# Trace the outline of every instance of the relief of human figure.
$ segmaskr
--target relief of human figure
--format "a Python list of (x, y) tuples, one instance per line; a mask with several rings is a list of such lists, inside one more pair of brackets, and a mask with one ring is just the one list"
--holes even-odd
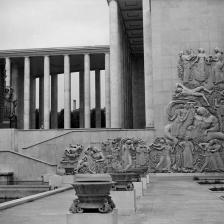
[(122, 171), (126, 171), (132, 166), (132, 162), (131, 151), (132, 150), (134, 149), (133, 142), (132, 140), (128, 139), (122, 147), (121, 149), (121, 153), (122, 167)]
[(174, 115), (168, 119), (173, 122), (165, 126), (164, 133), (165, 131), (165, 137), (177, 143), (178, 141), (178, 139), (182, 139), (184, 138), (188, 127), (193, 123), (195, 111), (194, 104), (190, 102), (187, 102), (182, 108), (175, 110)]
[(195, 60), (195, 56), (196, 57), (192, 50), (191, 49), (189, 50), (181, 51), (179, 54), (179, 67), (178, 67), (180, 71), (179, 72), (181, 77), (180, 77), (183, 81), (183, 83), (189, 83), (189, 81), (192, 81), (193, 77), (192, 78), (191, 65), (192, 61)]
[(190, 137), (188, 136), (186, 136), (184, 141), (180, 142), (179, 144), (183, 149), (183, 171), (186, 172), (192, 172), (193, 170), (193, 156), (194, 146), (192, 142), (190, 141)]
[(211, 91), (210, 91), (203, 86), (195, 87), (197, 88), (190, 89), (186, 87), (180, 83), (178, 83), (176, 84), (175, 97), (183, 96), (184, 97), (193, 96), (198, 97), (202, 97), (208, 106), (209, 105), (210, 105), (204, 93), (201, 93), (202, 90), (207, 93), (211, 94)]
[(136, 162), (135, 166), (138, 166), (145, 165), (148, 159), (148, 149), (146, 145), (139, 144), (136, 148)]
[(224, 129), (224, 99), (221, 99), (219, 103), (218, 104), (218, 100), (216, 98), (214, 104), (215, 105), (217, 113), (218, 119), (219, 117), (220, 131), (222, 131), (223, 133)]
[(193, 137), (197, 137), (197, 136), (201, 138), (201, 140), (208, 141), (214, 139), (219, 139), (224, 140), (224, 133), (220, 132), (218, 118), (217, 118), (209, 112), (206, 108), (202, 107), (200, 107), (196, 110), (196, 114), (194, 120), (193, 126), (189, 127), (189, 133), (190, 135), (190, 132)]
[(187, 119), (188, 115), (188, 111), (186, 107), (186, 105), (182, 108), (178, 109), (175, 111), (173, 116), (168, 119), (173, 122), (171, 128), (171, 135), (174, 137), (178, 137), (181, 133), (180, 134), (181, 126), (182, 126), (184, 121)]
[(198, 50), (198, 54), (196, 58), (192, 64), (191, 67), (192, 70), (193, 68), (194, 79), (201, 84), (207, 80), (208, 76), (208, 72), (206, 70), (206, 64), (210, 64), (210, 61), (208, 61), (208, 58), (206, 54), (204, 49), (203, 48), (199, 48)]
[(224, 164), (219, 152), (222, 150), (222, 147), (220, 142), (216, 139), (213, 139), (208, 142), (204, 143), (200, 143), (199, 146), (204, 150), (205, 154), (204, 153), (205, 159), (205, 161), (203, 165), (200, 170), (200, 172), (207, 171), (220, 171), (224, 172)]
[(85, 150), (84, 155), (78, 163), (77, 170), (80, 173), (104, 173), (104, 164), (105, 158), (101, 150), (95, 147), (91, 147), (91, 146)]
[(158, 143), (154, 143), (150, 146), (157, 150), (161, 152), (160, 155), (159, 161), (155, 167), (155, 170), (161, 172), (171, 172), (171, 159), (170, 154), (172, 151), (171, 141), (168, 140), (164, 138), (160, 138), (160, 139)]
[(223, 53), (220, 49), (216, 48), (215, 49), (215, 55), (212, 59), (213, 63), (212, 73), (213, 71), (213, 82), (214, 84), (218, 84), (222, 82), (224, 82), (224, 62)]

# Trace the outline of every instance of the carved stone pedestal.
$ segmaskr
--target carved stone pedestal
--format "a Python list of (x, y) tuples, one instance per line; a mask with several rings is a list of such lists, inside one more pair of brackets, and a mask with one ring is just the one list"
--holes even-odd
[(73, 184), (72, 185), (75, 191), (78, 198), (74, 200), (69, 210), (70, 212), (74, 213), (93, 212), (108, 213), (112, 212), (115, 207), (115, 206), (110, 196), (110, 190), (113, 183), (111, 178), (110, 175), (106, 174), (76, 174), (74, 180), (75, 180)]
[(117, 209), (114, 209), (113, 212), (104, 214), (96, 213), (74, 213), (76, 214), (71, 213), (67, 213), (66, 216), (66, 224), (91, 224), (89, 223), (98, 224), (118, 224)]
[(112, 199), (116, 205), (116, 207), (118, 210), (118, 214), (121, 215), (127, 215), (132, 214), (136, 212), (136, 194), (135, 190), (131, 190), (133, 191), (111, 191), (111, 195)]
[(62, 185), (65, 186), (70, 185), (74, 183), (74, 175), (63, 175), (62, 178)]
[(147, 188), (147, 181), (146, 177), (143, 177), (142, 176), (141, 181), (143, 185), (143, 190), (146, 190)]
[(125, 191), (129, 191), (134, 189), (133, 183), (132, 183), (133, 181), (137, 182), (140, 179), (138, 174), (132, 173), (112, 173), (110, 174), (112, 178), (112, 180), (116, 183), (112, 186), (112, 190)]
[(142, 182), (133, 182), (134, 187), (136, 194), (136, 198), (139, 198), (143, 196), (143, 186)]
[(62, 186), (62, 177), (58, 175), (54, 174), (56, 175), (53, 175), (49, 177), (49, 181), (50, 189), (54, 189), (58, 188)]

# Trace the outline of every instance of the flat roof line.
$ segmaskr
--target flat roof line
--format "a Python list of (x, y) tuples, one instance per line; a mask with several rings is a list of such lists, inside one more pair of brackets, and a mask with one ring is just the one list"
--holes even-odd
[(87, 53), (91, 54), (104, 53), (108, 53), (110, 50), (109, 45), (95, 45), (97, 46), (92, 46), (64, 47), (41, 48), (16, 49), (4, 50), (0, 50), (0, 57), (13, 57), (32, 56), (39, 56), (50, 55), (48, 56), (54, 55), (73, 54), (83, 54)]

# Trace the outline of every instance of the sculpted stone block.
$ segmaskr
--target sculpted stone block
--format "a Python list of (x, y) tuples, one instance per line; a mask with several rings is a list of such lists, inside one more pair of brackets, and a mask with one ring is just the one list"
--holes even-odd
[(156, 138), (151, 146), (149, 155), (150, 159), (150, 171), (155, 172), (215, 172), (220, 172), (224, 171), (224, 160), (223, 145), (224, 135), (223, 130), (224, 122), (223, 118), (224, 104), (224, 59), (222, 50), (215, 48), (214, 55), (207, 56), (205, 50), (200, 47), (197, 54), (191, 49), (180, 52), (178, 64), (178, 76), (181, 82), (176, 84), (176, 88), (172, 100), (169, 104), (167, 109), (168, 119), (169, 123), (165, 126), (164, 130), (165, 136)]

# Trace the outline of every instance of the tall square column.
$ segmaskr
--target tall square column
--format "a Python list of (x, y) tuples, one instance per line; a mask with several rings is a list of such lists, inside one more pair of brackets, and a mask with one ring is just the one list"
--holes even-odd
[(89, 54), (85, 54), (84, 57), (84, 126), (85, 128), (89, 128), (91, 127), (90, 124), (90, 56)]
[(44, 120), (43, 122), (44, 118), (44, 79), (43, 75), (39, 77), (39, 126), (41, 129), (44, 128)]
[(30, 127), (31, 129), (35, 129), (36, 127), (36, 77), (31, 77), (30, 84)]
[(151, 12), (149, 0), (142, 0), (143, 16), (143, 30), (144, 50), (144, 68), (145, 94), (145, 118), (146, 122), (145, 127), (154, 127), (153, 103), (153, 73), (152, 52), (152, 40), (151, 19)]
[(111, 111), (110, 94), (110, 58), (109, 53), (106, 53), (105, 56), (105, 107), (106, 113), (105, 111), (106, 117), (106, 128), (110, 128), (111, 126)]
[(24, 121), (24, 129), (29, 129), (30, 127), (30, 59), (29, 57), (25, 57), (24, 60)]
[(121, 61), (122, 63), (121, 52), (121, 43), (120, 36), (121, 38), (120, 32), (119, 9), (118, 2), (115, 0), (110, 0), (109, 2), (110, 16), (110, 84), (111, 96), (110, 94), (111, 102), (111, 128), (121, 128), (122, 126), (122, 99), (121, 101), (122, 93), (121, 89), (122, 81), (121, 77), (122, 75), (122, 68)]
[(71, 126), (71, 81), (70, 64), (70, 59), (69, 55), (64, 55), (64, 129), (69, 129)]
[(44, 118), (43, 125), (44, 129), (49, 129), (50, 127), (50, 60), (49, 56), (44, 56)]

